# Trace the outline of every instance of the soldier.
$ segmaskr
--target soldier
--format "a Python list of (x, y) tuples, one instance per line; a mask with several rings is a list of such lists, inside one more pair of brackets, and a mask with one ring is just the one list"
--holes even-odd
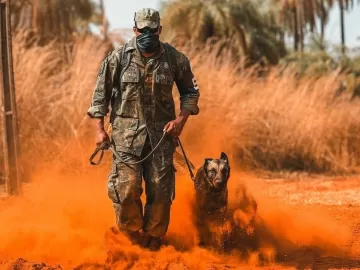
[[(135, 244), (142, 244), (152, 250), (160, 249), (163, 237), (167, 232), (170, 219), (170, 209), (175, 196), (175, 169), (173, 165), (173, 154), (177, 146), (175, 139), (180, 135), (189, 116), (199, 114), (198, 106), (199, 90), (191, 68), (190, 62), (184, 54), (159, 39), (162, 29), (159, 12), (148, 7), (135, 12), (133, 29), (135, 36), (126, 43), (112, 51), (104, 60), (100, 69), (88, 114), (93, 120), (95, 128), (97, 146), (110, 140), (104, 129), (104, 118), (109, 112), (108, 106), (111, 105), (110, 121), (112, 125), (111, 144), (121, 157), (124, 162), (120, 162), (114, 155), (111, 173), (108, 180), (108, 196), (112, 200), (115, 213), (117, 227)], [(172, 89), (175, 82), (180, 95), (180, 113), (176, 118)], [(142, 160), (158, 143), (166, 131), (166, 137), (152, 155), (142, 162), (134, 165), (126, 162), (133, 163)], [(144, 209), (140, 197), (143, 192), (142, 185), (142, 178), (145, 183), (146, 202)], [(140, 240), (140, 230), (144, 232), (144, 242)]]

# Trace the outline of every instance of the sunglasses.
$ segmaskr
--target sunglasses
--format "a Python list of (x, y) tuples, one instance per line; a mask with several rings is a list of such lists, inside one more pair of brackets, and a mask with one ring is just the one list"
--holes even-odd
[(144, 33), (148, 32), (153, 33), (157, 33), (159, 29), (159, 25), (157, 28), (143, 27), (145, 28), (139, 29), (137, 27), (137, 31), (140, 33)]

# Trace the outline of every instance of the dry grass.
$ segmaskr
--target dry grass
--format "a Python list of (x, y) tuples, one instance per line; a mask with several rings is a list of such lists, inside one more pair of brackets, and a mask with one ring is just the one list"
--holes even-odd
[(337, 71), (320, 77), (316, 74), (298, 79), (291, 66), (280, 75), (280, 70), (276, 68), (270, 72), (266, 78), (258, 78), (256, 70), (236, 74), (237, 67), (221, 58), (221, 64), (205, 49), (204, 53), (191, 56), (193, 67), (202, 95), (200, 99), (201, 115), (192, 120), (193, 129), (199, 126), (198, 130), (189, 131), (187, 135), (193, 138), (195, 133), (201, 136), (197, 141), (200, 147), (204, 145), (203, 141), (211, 134), (211, 138), (202, 149), (204, 153), (215, 142), (221, 146), (218, 150), (225, 150), (232, 153), (232, 159), (242, 166), (271, 170), (304, 170), (313, 172), (344, 173), (351, 173), (358, 172), (359, 167), (360, 139), (360, 120), (358, 116), (360, 112), (359, 101), (349, 102), (352, 93), (343, 92), (340, 96), (335, 96), (341, 76)]
[[(218, 57), (207, 48), (200, 51), (183, 48), (189, 57), (201, 91), (199, 116), (192, 118), (182, 136), (186, 142), (187, 147), (197, 150), (199, 163), (203, 157), (213, 153), (208, 149), (216, 150), (221, 149), (231, 153), (233, 162), (241, 165), (270, 170), (304, 170), (318, 172), (343, 173), (357, 172), (360, 161), (360, 108), (357, 100), (349, 103), (347, 94), (334, 99), (339, 74), (331, 74), (321, 77), (310, 77), (297, 80), (295, 74), (289, 68), (281, 77), (276, 69), (266, 78), (256, 78), (256, 72), (236, 73), (237, 68), (228, 61), (228, 56)], [(61, 162), (66, 165), (78, 165), (85, 164), (93, 148), (93, 134), (86, 114), (90, 101), (99, 66), (106, 53), (107, 47), (101, 41), (91, 37), (78, 38), (72, 53), (64, 53), (56, 43), (42, 48), (23, 49), (21, 37), (15, 37), (14, 42), (14, 63), (20, 127), (22, 157), (32, 162), (31, 167), (44, 161)], [(76, 154), (76, 159), (72, 159), (72, 153)], [(204, 141), (211, 143), (212, 147)]]
[[(61, 46), (55, 42), (44, 47), (24, 48), (23, 35), (17, 35), (13, 41), (13, 54), (15, 82), (18, 106), (21, 156), (24, 160), (32, 162), (22, 162), (26, 166), (33, 167), (41, 162), (58, 161), (66, 162), (69, 152), (77, 152), (85, 149), (84, 140), (93, 135), (89, 129), (86, 113), (91, 97), (98, 71), (99, 64), (106, 55), (108, 48), (102, 41), (92, 37), (77, 37), (72, 48)], [(85, 162), (81, 159), (86, 155), (79, 155), (78, 161)]]

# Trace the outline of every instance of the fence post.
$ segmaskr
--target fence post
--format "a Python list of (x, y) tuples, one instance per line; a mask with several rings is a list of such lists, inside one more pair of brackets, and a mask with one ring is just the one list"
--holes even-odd
[(4, 174), (6, 186), (5, 191), (10, 195), (19, 195), (21, 190), (21, 185), (18, 158), (18, 138), (16, 110), (16, 103), (14, 82), (12, 58), (11, 22), (10, 17), (10, 0), (0, 0), (0, 49), (1, 57), (0, 66), (1, 70), (0, 75), (0, 83), (3, 104), (2, 102), (3, 129), (4, 165)]

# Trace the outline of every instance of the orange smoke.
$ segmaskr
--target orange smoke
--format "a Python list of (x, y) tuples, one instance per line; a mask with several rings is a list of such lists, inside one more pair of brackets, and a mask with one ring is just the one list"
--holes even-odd
[(267, 246), (272, 242), (277, 247), (278, 251), (286, 252), (288, 253), (304, 247), (310, 247), (321, 251), (322, 255), (335, 256), (345, 256), (343, 248), (348, 244), (352, 236), (351, 231), (350, 224), (346, 225), (335, 221), (334, 218), (310, 205), (302, 205), (300, 200), (296, 206), (286, 205), (284, 200), (269, 198), (266, 194), (267, 190), (262, 180), (253, 177), (239, 176), (246, 183), (250, 193), (254, 195), (258, 204), (258, 209), (261, 220), (261, 224), (258, 229), (262, 230), (260, 233), (264, 245)]
[[(95, 266), (111, 265), (113, 269), (123, 269), (130, 266), (134, 266), (144, 269), (164, 268), (170, 265), (174, 267), (186, 266), (192, 269), (203, 269), (212, 263), (229, 263), (244, 264), (239, 254), (221, 255), (196, 247), (197, 234), (192, 222), (190, 203), (193, 199), (193, 189), (191, 179), (186, 175), (178, 175), (176, 198), (172, 210), (170, 227), (166, 241), (170, 243), (156, 254), (131, 245), (123, 236), (114, 237), (108, 229), (116, 224), (111, 203), (107, 197), (106, 187), (107, 167), (104, 165), (99, 167), (89, 167), (87, 173), (77, 175), (61, 172), (55, 168), (37, 172), (34, 183), (25, 188), (25, 193), (22, 197), (9, 199), (1, 203), (0, 218), (3, 225), (0, 231), (0, 257), (2, 261), (23, 258), (30, 261), (44, 262), (50, 264), (59, 264), (63, 267), (83, 266), (79, 269), (91, 269)], [(259, 203), (259, 213), (264, 223), (269, 229), (268, 235), (259, 224), (262, 243), (261, 253), (268, 260), (273, 260), (277, 248), (284, 249), (312, 245), (329, 252), (347, 241), (347, 228), (337, 226), (332, 220), (317, 213), (310, 212), (306, 214), (288, 210), (277, 202), (266, 197), (261, 190), (261, 183), (253, 178), (234, 171), (230, 181), (230, 192), (241, 182), (246, 183)], [(258, 253), (250, 253), (247, 263), (258, 264)], [(273, 239), (280, 245), (275, 248)], [(235, 198), (230, 194), (232, 202)]]

